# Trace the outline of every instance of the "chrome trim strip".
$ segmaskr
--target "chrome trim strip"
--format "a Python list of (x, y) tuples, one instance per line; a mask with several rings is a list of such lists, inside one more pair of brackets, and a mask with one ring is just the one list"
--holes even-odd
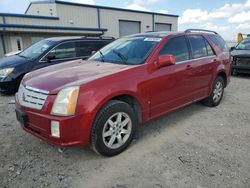
[(49, 94), (49, 91), (39, 89), (28, 86), (25, 86), (26, 89), (30, 90), (41, 93), (45, 94)]
[(176, 64), (181, 64), (190, 62), (200, 60), (207, 58), (217, 57), (215, 56), (217, 55), (212, 55), (214, 56), (207, 56), (199, 58), (186, 60), (184, 61), (176, 62)]

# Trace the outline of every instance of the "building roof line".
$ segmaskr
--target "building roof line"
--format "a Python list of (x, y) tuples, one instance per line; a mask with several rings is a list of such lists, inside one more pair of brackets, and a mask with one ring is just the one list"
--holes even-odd
[(146, 11), (134, 10), (121, 8), (111, 7), (95, 5), (84, 4), (80, 3), (70, 2), (65, 1), (55, 0), (55, 3), (59, 4), (63, 4), (77, 6), (89, 7), (96, 8), (112, 10), (116, 10), (123, 11), (139, 13), (152, 14), (166, 16), (175, 17), (179, 17), (178, 15), (168, 14), (153, 12)]
[(55, 0), (40, 0), (42, 1), (38, 1), (30, 2), (28, 6), (25, 11), (25, 15), (26, 14), (32, 4), (36, 4), (49, 3), (55, 3)]
[(21, 17), (28, 18), (43, 19), (48, 19), (55, 20), (59, 20), (59, 17), (49, 16), (31, 15), (24, 14), (8, 13), (0, 13), (0, 16), (13, 17)]
[(14, 24), (0, 24), (0, 29), (1, 27), (4, 28), (14, 28), (31, 29), (41, 29), (62, 30), (70, 30), (75, 31), (73, 30), (80, 31), (99, 31), (104, 32), (108, 30), (105, 28), (90, 28), (74, 27), (58, 26), (52, 26), (36, 25), (37, 26), (31, 25)]
[(27, 13), (28, 10), (31, 5), (32, 4), (49, 3), (63, 4), (67, 5), (78, 6), (84, 7), (97, 8), (111, 10), (124, 11), (138, 13), (151, 14), (163, 16), (176, 17), (177, 17), (178, 19), (179, 15), (169, 14), (160, 13), (147, 11), (134, 10), (122, 8), (111, 7), (96, 5), (84, 4), (80, 3), (70, 2), (58, 0), (49, 0), (45, 1), (41, 1), (31, 2), (27, 9), (26, 9), (25, 13)]

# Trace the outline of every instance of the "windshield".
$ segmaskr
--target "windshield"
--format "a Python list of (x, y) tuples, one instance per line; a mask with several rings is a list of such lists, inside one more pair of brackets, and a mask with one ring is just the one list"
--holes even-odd
[(33, 59), (37, 58), (50, 48), (54, 43), (54, 42), (46, 40), (42, 40), (42, 41), (36, 43), (31, 46), (23, 51), (24, 52), (19, 53), (18, 55), (25, 58), (29, 59)]
[(238, 50), (250, 50), (250, 39), (246, 39), (248, 40), (244, 40), (237, 45), (236, 48)]
[(94, 61), (111, 62), (109, 63), (123, 64), (134, 65), (143, 64), (156, 45), (160, 42), (161, 38), (150, 38), (142, 37), (126, 38), (127, 37), (116, 40), (103, 48), (97, 52), (91, 57), (88, 59)]

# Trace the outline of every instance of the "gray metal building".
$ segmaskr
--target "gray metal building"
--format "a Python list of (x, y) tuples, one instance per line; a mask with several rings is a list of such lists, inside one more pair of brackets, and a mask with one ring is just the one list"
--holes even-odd
[(31, 3), (24, 14), (18, 14), (0, 13), (0, 57), (9, 52), (21, 50), (42, 39), (55, 36), (70, 35), (101, 36), (100, 35), (110, 36), (117, 38), (127, 35), (137, 33), (151, 31), (163, 31), (161, 30), (177, 31), (178, 16), (176, 15), (165, 14), (150, 12), (139, 11), (117, 8), (90, 5), (54, 0), (47, 1), (37, 1)]

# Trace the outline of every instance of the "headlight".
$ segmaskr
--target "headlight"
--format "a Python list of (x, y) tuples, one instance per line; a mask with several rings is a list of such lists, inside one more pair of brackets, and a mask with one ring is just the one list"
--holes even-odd
[(73, 86), (75, 87), (71, 87), (63, 89), (59, 92), (53, 105), (51, 113), (52, 115), (67, 116), (71, 116), (75, 114), (75, 111), (77, 103), (79, 91), (79, 86)]
[(5, 69), (1, 69), (0, 72), (0, 77), (6, 77), (12, 73), (14, 69), (15, 68), (7, 68)]

